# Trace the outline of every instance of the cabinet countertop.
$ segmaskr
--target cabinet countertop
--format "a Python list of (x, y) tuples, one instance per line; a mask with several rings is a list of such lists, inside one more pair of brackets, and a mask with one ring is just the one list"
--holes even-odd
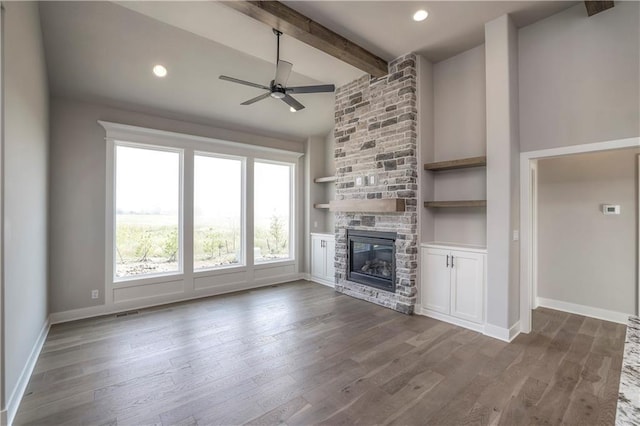
[(335, 234), (334, 233), (322, 232), (312, 232), (311, 235), (314, 236), (319, 236), (327, 238), (335, 238)]
[(433, 241), (433, 242), (420, 243), (420, 247), (431, 248), (448, 249), (457, 250), (470, 251), (483, 253), (487, 253), (487, 249), (486, 246), (475, 245), (455, 243), (443, 242)]

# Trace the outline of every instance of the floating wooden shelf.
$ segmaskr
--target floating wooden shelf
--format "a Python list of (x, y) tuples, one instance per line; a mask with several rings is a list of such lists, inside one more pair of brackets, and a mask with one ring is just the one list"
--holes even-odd
[(329, 209), (330, 207), (331, 206), (327, 203), (317, 203), (313, 205), (314, 208), (321, 209)]
[(458, 201), (438, 201), (424, 202), (424, 207), (431, 208), (444, 208), (467, 207), (486, 207), (486, 200), (460, 200)]
[(405, 212), (405, 200), (395, 198), (393, 199), (362, 199), (340, 200), (334, 200), (330, 201), (330, 211), (337, 212), (352, 212), (375, 213)]
[(486, 166), (486, 156), (479, 156), (481, 157), (476, 157), (454, 160), (438, 162), (428, 163), (424, 164), (424, 169), (432, 171), (439, 171), (459, 169)]
[(314, 181), (316, 183), (321, 183), (334, 182), (337, 180), (337, 176), (326, 176), (328, 177), (323, 177), (315, 178)]

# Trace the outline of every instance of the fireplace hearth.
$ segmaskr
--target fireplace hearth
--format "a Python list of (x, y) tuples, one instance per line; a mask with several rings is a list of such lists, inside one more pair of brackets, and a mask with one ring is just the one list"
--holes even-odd
[(395, 293), (395, 247), (396, 233), (371, 231), (347, 230), (348, 247), (347, 280)]

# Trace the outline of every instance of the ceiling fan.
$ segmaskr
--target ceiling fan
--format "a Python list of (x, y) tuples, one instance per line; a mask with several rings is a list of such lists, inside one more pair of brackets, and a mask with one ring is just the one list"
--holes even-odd
[(275, 77), (270, 83), (268, 87), (263, 85), (246, 81), (223, 75), (219, 75), (219, 79), (265, 90), (267, 92), (244, 102), (240, 105), (249, 105), (261, 100), (271, 97), (275, 99), (280, 99), (290, 106), (292, 113), (306, 108), (289, 94), (323, 93), (330, 93), (335, 91), (335, 87), (333, 84), (308, 86), (290, 87), (286, 86), (293, 65), (289, 62), (285, 61), (279, 59), (279, 48), (281, 32), (273, 28), (273, 31), (277, 38), (277, 47), (276, 70)]

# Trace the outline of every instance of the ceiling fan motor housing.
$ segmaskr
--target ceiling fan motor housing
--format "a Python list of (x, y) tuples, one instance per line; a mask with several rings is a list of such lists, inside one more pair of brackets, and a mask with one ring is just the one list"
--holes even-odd
[(271, 85), (270, 96), (276, 99), (281, 99), (285, 97), (286, 96), (286, 92), (285, 88), (278, 84), (277, 86), (272, 80)]

